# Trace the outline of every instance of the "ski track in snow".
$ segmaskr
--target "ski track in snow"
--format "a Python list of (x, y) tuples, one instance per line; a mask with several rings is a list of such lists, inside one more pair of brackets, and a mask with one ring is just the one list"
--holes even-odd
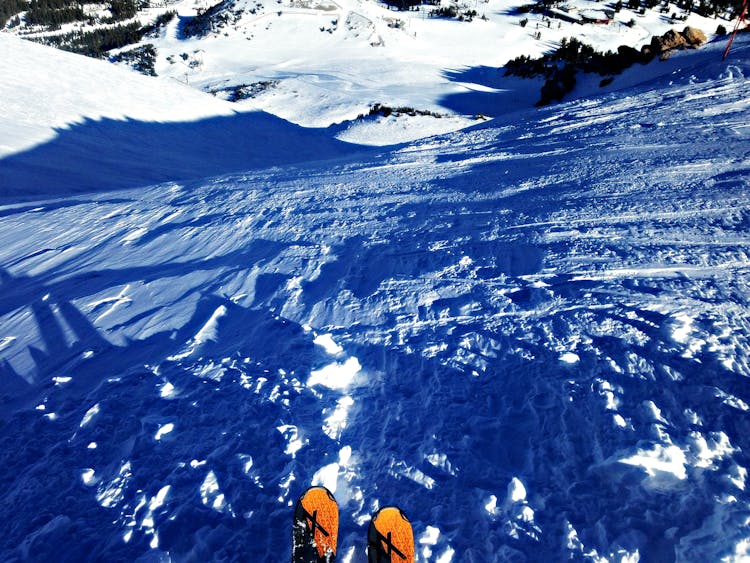
[(400, 504), (413, 521), (421, 561), (593, 560), (713, 561), (746, 555), (750, 536), (747, 473), (750, 429), (749, 330), (750, 145), (744, 131), (749, 82), (700, 62), (649, 88), (577, 101), (354, 160), (247, 172), (207, 180), (0, 207), (0, 370), (2, 394), (2, 559), (54, 559), (62, 540), (69, 559), (135, 559), (147, 552), (180, 560), (238, 559), (273, 561), (289, 559), (291, 506), (312, 481), (334, 488), (342, 509), (340, 551), (361, 562), (368, 515), (384, 504)]

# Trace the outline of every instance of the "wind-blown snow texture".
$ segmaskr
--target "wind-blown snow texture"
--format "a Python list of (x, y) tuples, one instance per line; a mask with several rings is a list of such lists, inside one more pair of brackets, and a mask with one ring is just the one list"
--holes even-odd
[[(112, 165), (100, 122), (72, 125), (47, 144), (0, 160), (6, 203), (0, 209), (0, 400), (0, 560), (289, 560), (292, 502), (312, 482), (333, 488), (342, 508), (341, 559), (361, 562), (368, 515), (384, 504), (399, 503), (413, 520), (420, 561), (740, 560), (750, 549), (750, 496), (746, 487), (750, 433), (749, 282), (750, 184), (748, 42), (742, 39), (724, 64), (718, 46), (658, 63), (662, 77), (631, 89), (498, 119), (486, 126), (372, 153), (336, 144), (319, 152), (336, 159), (266, 169), (250, 156), (244, 170), (132, 189), (72, 195), (64, 181), (54, 199), (22, 201), (13, 183), (77, 138), (101, 139), (106, 167), (91, 154), (79, 165), (97, 172)], [(153, 132), (145, 125), (115, 139), (138, 154)], [(54, 193), (54, 175), (40, 174), (36, 194)]]

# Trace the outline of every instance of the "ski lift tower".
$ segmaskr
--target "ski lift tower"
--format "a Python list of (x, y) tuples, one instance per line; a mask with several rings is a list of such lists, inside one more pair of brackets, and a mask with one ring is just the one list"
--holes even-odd
[(742, 8), (738, 17), (734, 28), (731, 34), (726, 48), (723, 54), (723, 59), (725, 59), (728, 55), (735, 37), (742, 23), (747, 26), (746, 16), (747, 12), (747, 0), (743, 0)]

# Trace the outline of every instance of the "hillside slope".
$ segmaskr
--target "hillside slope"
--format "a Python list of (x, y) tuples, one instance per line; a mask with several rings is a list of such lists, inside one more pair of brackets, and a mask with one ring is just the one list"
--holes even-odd
[[(108, 22), (106, 4), (86, 5), (98, 12), (86, 21), (62, 24), (59, 30), (24, 23), (4, 30), (31, 39), (46, 41), (115, 60), (233, 101), (241, 108), (261, 110), (304, 127), (322, 128), (341, 124), (340, 139), (372, 146), (404, 142), (473, 125), (480, 116), (494, 116), (532, 106), (539, 98), (540, 82), (504, 80), (502, 66), (519, 55), (539, 56), (556, 48), (563, 39), (575, 37), (604, 52), (626, 45), (638, 48), (670, 29), (682, 30), (687, 24), (703, 30), (711, 39), (720, 23), (729, 28), (730, 12), (719, 11), (720, 18), (700, 16), (701, 8), (690, 9), (686, 1), (655, 3), (649, 0), (622, 3), (570, 0), (551, 12), (548, 4), (510, 0), (455, 1), (435, 0), (400, 12), (385, 3), (368, 0), (181, 0), (164, 2), (153, 0), (119, 25), (134, 27), (138, 41), (91, 46), (91, 32), (114, 32), (117, 26)], [(405, 111), (363, 119), (376, 104)], [(586, 13), (604, 14), (610, 23), (583, 23), (579, 20)], [(618, 78), (603, 91), (620, 88)]]
[[(746, 485), (750, 439), (750, 240), (749, 39), (741, 37), (724, 63), (719, 45), (673, 56), (650, 80), (627, 89), (499, 119), (479, 127), (375, 152), (338, 153), (297, 130), (289, 145), (309, 148), (292, 167), (280, 167), (272, 157), (243, 171), (216, 171), (237, 137), (215, 141), (216, 174), (117, 191), (89, 182), (85, 195), (71, 196), (67, 188), (43, 200), (20, 202), (13, 181), (38, 174), (39, 160), (0, 159), (5, 197), (0, 213), (0, 560), (289, 560), (292, 502), (312, 482), (332, 488), (342, 506), (341, 560), (363, 561), (367, 517), (379, 506), (398, 502), (413, 521), (420, 561), (740, 561), (750, 555), (750, 494)], [(265, 152), (278, 155), (289, 132), (287, 123), (274, 122)], [(66, 130), (104, 146), (109, 136), (86, 124)], [(69, 61), (85, 89), (96, 89), (98, 76)], [(110, 106), (106, 115), (150, 119), (136, 108)], [(45, 51), (28, 50), (27, 68), (45, 68)], [(48, 112), (64, 114), (72, 101), (64, 97)], [(128, 174), (133, 162), (123, 159), (110, 165)], [(228, 129), (248, 116), (224, 116)], [(139, 135), (119, 145), (136, 151)]]
[(259, 111), (236, 112), (237, 106), (171, 80), (165, 81), (138, 75), (108, 63), (60, 51), (0, 34), (0, 45), (5, 56), (0, 59), (0, 114), (0, 158), (5, 157), (0, 172), (0, 197), (26, 198), (134, 187), (170, 180), (187, 181), (228, 172), (275, 165), (288, 165), (305, 160), (332, 158), (353, 151), (353, 146), (334, 140), (328, 132), (305, 129)]

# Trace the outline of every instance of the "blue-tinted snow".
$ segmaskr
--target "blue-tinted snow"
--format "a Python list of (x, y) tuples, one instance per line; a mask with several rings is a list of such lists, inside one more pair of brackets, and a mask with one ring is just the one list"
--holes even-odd
[[(747, 105), (748, 41), (739, 39), (725, 64), (716, 48), (662, 62), (662, 76), (628, 90), (501, 119), (487, 126), (353, 159), (328, 148), (338, 161), (259, 169), (202, 179), (183, 176), (157, 186), (57, 198), (0, 207), (0, 401), (0, 558), (4, 560), (289, 560), (292, 503), (312, 481), (334, 486), (342, 509), (341, 550), (352, 561), (362, 561), (368, 515), (381, 506), (398, 502), (412, 519), (422, 561), (540, 561), (579, 560), (712, 561), (738, 559), (750, 548), (750, 494), (746, 488), (750, 431), (749, 287), (750, 175)], [(14, 171), (74, 144), (72, 137), (42, 145), (25, 160), (10, 158)], [(199, 171), (218, 173), (217, 159)]]

